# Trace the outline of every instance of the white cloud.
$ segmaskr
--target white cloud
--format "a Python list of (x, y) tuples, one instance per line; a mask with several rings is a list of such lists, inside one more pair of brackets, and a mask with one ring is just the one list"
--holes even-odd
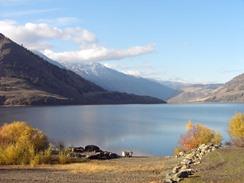
[(19, 43), (23, 44), (27, 47), (33, 49), (39, 49), (41, 50), (49, 48), (50, 50), (51, 46), (50, 41), (53, 39), (62, 40), (73, 41), (77, 43), (95, 42), (96, 40), (96, 36), (92, 33), (85, 29), (79, 28), (69, 28), (61, 29), (57, 27), (52, 27), (45, 23), (28, 23), (21, 25), (13, 21), (6, 20), (4, 21), (0, 21), (1, 32), (15, 41)]
[[(43, 52), (47, 56), (54, 60), (65, 62), (89, 62), (109, 60), (117, 60), (130, 57), (134, 57), (140, 55), (146, 54), (154, 51), (154, 45), (150, 44), (142, 46), (136, 46), (130, 47), (126, 49), (117, 49), (107, 48), (97, 43), (96, 35), (89, 31), (85, 29), (78, 27), (72, 27), (60, 28), (55, 26), (51, 26), (46, 23), (33, 23), (19, 24), (14, 21), (2, 20), (4, 21), (0, 21), (1, 32), (12, 39), (20, 44), (24, 44), (24, 46), (31, 49), (35, 49)], [(54, 46), (52, 43), (53, 40), (58, 41), (66, 41), (76, 45), (81, 48), (77, 50), (58, 52), (54, 51)], [(69, 49), (69, 47), (66, 48)]]
[(83, 47), (79, 50), (75, 51), (61, 52), (54, 52), (50, 50), (46, 50), (45, 49), (44, 54), (54, 60), (56, 60), (64, 62), (86, 62), (110, 60), (117, 60), (125, 58), (132, 57), (152, 52), (154, 50), (154, 46), (151, 44), (143, 46), (139, 46), (133, 47), (126, 49), (111, 49), (100, 46), (96, 44), (93, 45), (88, 47), (87, 48)]

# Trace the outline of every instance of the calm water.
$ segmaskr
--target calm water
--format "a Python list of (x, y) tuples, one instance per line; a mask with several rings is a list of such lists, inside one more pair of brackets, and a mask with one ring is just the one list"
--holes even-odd
[(167, 155), (171, 154), (173, 149), (176, 145), (180, 136), (184, 131), (185, 123), (189, 120), (196, 122), (200, 122), (222, 133), (227, 141), (228, 140), (227, 129), (227, 124), (232, 115), (238, 112), (244, 112), (244, 105), (240, 104), (198, 104), (194, 105), (125, 105), (73, 106), (43, 107), (27, 107), (5, 108), (0, 108), (0, 124), (16, 120), (22, 120), (26, 121), (35, 127), (42, 129), (48, 135), (51, 140), (64, 143), (66, 145), (79, 145), (83, 146), (89, 144), (97, 144), (105, 150), (113, 151), (118, 153), (123, 150), (132, 150), (138, 155)]

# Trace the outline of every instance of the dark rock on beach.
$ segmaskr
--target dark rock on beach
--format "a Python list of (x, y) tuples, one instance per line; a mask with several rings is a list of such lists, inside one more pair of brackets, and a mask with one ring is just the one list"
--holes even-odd
[(89, 152), (93, 152), (93, 151), (97, 152), (101, 151), (99, 147), (95, 145), (89, 145), (85, 146), (85, 151)]
[(69, 149), (71, 150), (70, 155), (72, 157), (77, 158), (81, 158), (94, 159), (103, 160), (119, 158), (120, 156), (118, 154), (106, 151), (101, 150), (98, 146), (94, 145), (88, 145), (84, 147), (86, 148), (80, 147), (70, 147)]

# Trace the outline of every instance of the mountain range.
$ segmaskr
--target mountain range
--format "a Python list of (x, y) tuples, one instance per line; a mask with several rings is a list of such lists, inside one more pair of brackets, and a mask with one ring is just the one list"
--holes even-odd
[(75, 72), (84, 78), (110, 91), (116, 91), (123, 92), (140, 95), (145, 95), (154, 97), (166, 100), (178, 94), (179, 91), (166, 86), (156, 81), (140, 77), (138, 77), (126, 74), (107, 67), (99, 63), (86, 64), (74, 63), (62, 63), (66, 68)]
[(179, 94), (169, 99), (167, 102), (172, 103), (243, 103), (244, 101), (244, 74), (242, 74), (235, 77), (229, 81), (223, 84), (185, 84), (181, 86), (177, 85), (178, 89), (182, 90)]
[(39, 53), (42, 57), (49, 61), (49, 62), (64, 68), (69, 69), (75, 72), (84, 78), (108, 90), (113, 91), (117, 91), (131, 93), (139, 95), (147, 95), (167, 100), (168, 103), (202, 103), (206, 102), (210, 103), (217, 102), (243, 102), (243, 92), (244, 75), (241, 75), (228, 82), (225, 84), (220, 83), (208, 84), (194, 84), (182, 82), (164, 81), (160, 81), (148, 79), (145, 78), (132, 76), (115, 70), (98, 63), (89, 64), (71, 63), (60, 63), (52, 60)]
[(223, 84), (192, 84), (182, 83), (178, 83), (162, 82), (165, 84), (176, 89), (178, 89), (182, 92), (166, 101), (169, 103), (243, 103), (244, 101), (244, 74), (242, 74), (235, 77), (229, 81)]
[(31, 51), (16, 43), (6, 37), (0, 33), (0, 105), (49, 105), (72, 104), (126, 104), (139, 103), (143, 104), (152, 103), (164, 103), (165, 100), (170, 103), (194, 103), (213, 102), (240, 103), (244, 102), (244, 74), (239, 75), (228, 82), (224, 84), (192, 84), (179, 82), (163, 81), (157, 81), (140, 77), (132, 76), (115, 70), (98, 63), (89, 64), (71, 63), (60, 63), (49, 58), (37, 51)]
[(0, 34), (0, 105), (39, 105), (72, 104), (118, 104), (141, 103), (164, 103), (164, 101), (153, 97), (133, 95), (131, 94), (116, 92), (111, 92), (83, 78), (79, 75), (71, 71), (48, 62), (42, 57), (39, 56), (9, 39), (2, 34)]

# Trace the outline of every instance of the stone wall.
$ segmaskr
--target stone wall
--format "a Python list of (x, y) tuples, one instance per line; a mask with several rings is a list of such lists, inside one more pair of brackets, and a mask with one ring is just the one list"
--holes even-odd
[(175, 183), (179, 182), (185, 178), (189, 177), (189, 176), (194, 174), (195, 171), (193, 167), (195, 165), (200, 164), (203, 157), (204, 156), (209, 153), (221, 147), (221, 145), (209, 144), (202, 144), (196, 149), (191, 150), (189, 153), (185, 153), (181, 152), (175, 157), (183, 159), (172, 169), (172, 171), (167, 174), (164, 180), (164, 183)]

